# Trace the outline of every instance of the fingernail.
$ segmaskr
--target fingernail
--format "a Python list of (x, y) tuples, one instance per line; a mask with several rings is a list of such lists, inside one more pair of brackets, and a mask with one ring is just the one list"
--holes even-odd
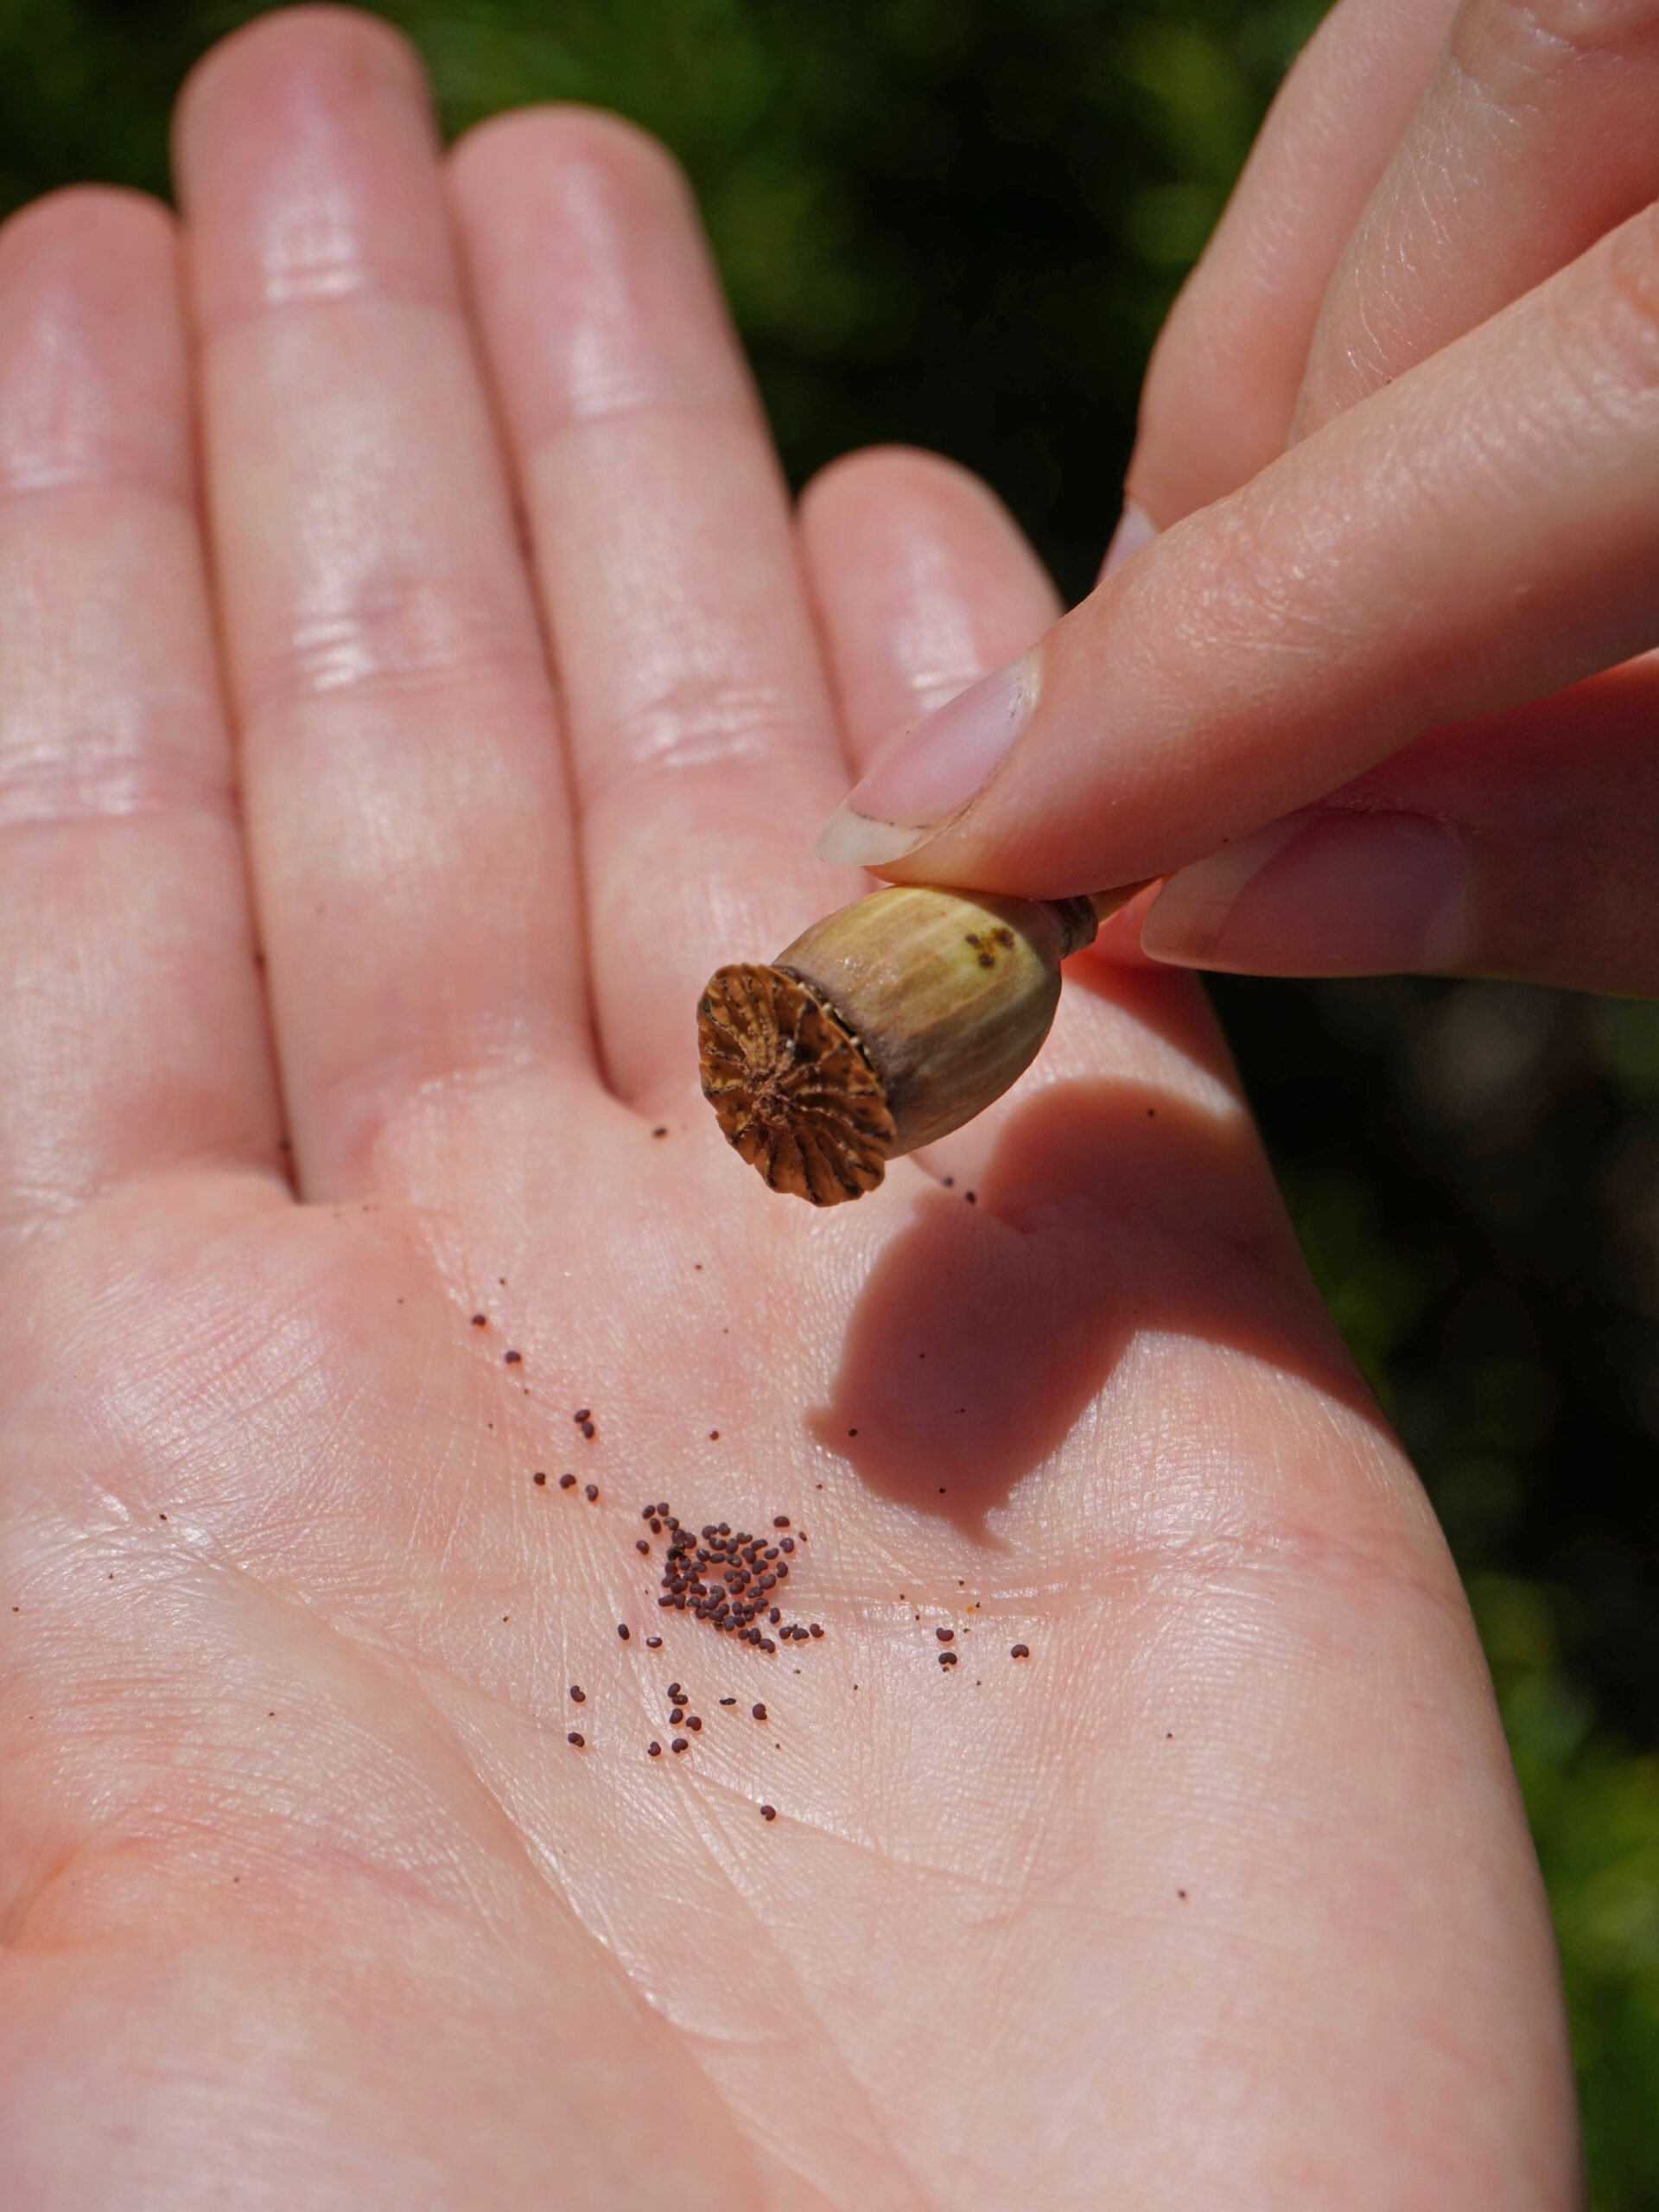
[(1466, 855), (1458, 837), (1436, 820), (1409, 815), (1321, 811), (1287, 817), (1173, 875), (1149, 911), (1141, 935), (1143, 951), (1166, 963), (1253, 973), (1312, 976), (1440, 970), (1457, 963), (1466, 950)]
[(1108, 548), (1100, 572), (1102, 581), (1155, 537), (1158, 530), (1150, 517), (1132, 501), (1125, 501), (1118, 524)]
[(976, 683), (915, 728), (904, 733), (874, 764), (827, 824), (816, 844), (818, 858), (840, 865), (876, 866), (906, 856), (938, 834), (982, 791), (1021, 732), (1035, 703), (1039, 683), (1039, 656), (1034, 651)]

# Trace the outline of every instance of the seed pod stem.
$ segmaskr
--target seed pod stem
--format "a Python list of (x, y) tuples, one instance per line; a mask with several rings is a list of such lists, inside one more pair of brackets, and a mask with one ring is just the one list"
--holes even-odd
[(1016, 1080), (1041, 1047), (1059, 999), (1061, 961), (1094, 939), (1098, 921), (1133, 896), (1140, 885), (1086, 897), (1041, 901), (912, 885), (883, 888), (813, 925), (768, 964), (736, 964), (716, 971), (698, 1007), (702, 1087), (729, 1141), (771, 1186), (822, 1205), (853, 1200), (881, 1182), (887, 1160), (931, 1143), (973, 1118)]

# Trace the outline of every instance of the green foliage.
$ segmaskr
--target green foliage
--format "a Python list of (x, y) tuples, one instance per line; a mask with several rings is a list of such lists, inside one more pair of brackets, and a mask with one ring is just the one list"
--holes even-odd
[[(665, 139), (691, 175), (792, 477), (869, 439), (908, 439), (949, 451), (991, 479), (1073, 594), (1087, 587), (1112, 521), (1144, 357), (1179, 282), (1204, 243), (1281, 71), (1319, 17), (1319, 0), (385, 0), (428, 60), (447, 133), (525, 101), (575, 99), (620, 110)], [(1222, 985), (1217, 993), (1315, 1271), (1348, 1341), (1420, 1465), (1474, 1599), (1556, 1915), (1580, 2073), (1596, 2212), (1659, 2212), (1659, 1007), (1469, 987)], [(167, 112), (181, 75), (216, 36), (264, 10), (233, 0), (0, 0), (0, 212), (51, 187), (92, 177), (166, 192)]]

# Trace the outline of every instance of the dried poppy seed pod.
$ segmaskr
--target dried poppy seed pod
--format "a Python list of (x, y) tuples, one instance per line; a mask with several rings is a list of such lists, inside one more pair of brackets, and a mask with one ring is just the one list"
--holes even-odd
[(769, 963), (722, 967), (707, 986), (697, 1008), (702, 1085), (729, 1142), (777, 1189), (826, 1206), (858, 1198), (881, 1182), (887, 1160), (936, 1141), (982, 1112), (1028, 1067), (1050, 1028), (1059, 997), (1061, 960), (1093, 940), (1098, 920), (1133, 895), (1133, 889), (1051, 902), (906, 885), (880, 890), (817, 922)]

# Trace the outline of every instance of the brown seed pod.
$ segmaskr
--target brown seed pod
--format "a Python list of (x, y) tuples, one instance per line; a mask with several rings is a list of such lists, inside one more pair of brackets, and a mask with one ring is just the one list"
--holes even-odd
[(728, 1141), (773, 1188), (825, 1206), (857, 1198), (882, 1181), (887, 1161), (935, 1141), (974, 1117), (1016, 1081), (1040, 1047), (1058, 1003), (1061, 960), (1093, 940), (1098, 918), (1123, 903), (1139, 886), (1090, 898), (1035, 901), (913, 885), (880, 890), (812, 925), (767, 965), (728, 965), (711, 977), (697, 1007), (702, 1088)]

